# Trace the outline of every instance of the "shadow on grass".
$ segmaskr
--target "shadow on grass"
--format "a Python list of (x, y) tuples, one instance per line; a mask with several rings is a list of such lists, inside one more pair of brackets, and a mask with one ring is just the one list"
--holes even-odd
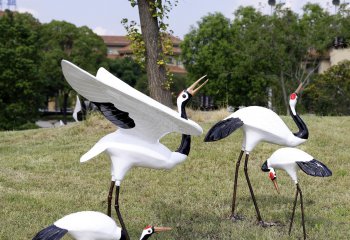
[[(166, 223), (167, 226), (173, 227), (173, 231), (171, 235), (176, 239), (240, 239), (236, 236), (240, 236), (250, 228), (252, 236), (250, 237), (255, 238), (261, 231), (265, 231), (263, 227), (259, 226), (256, 218), (246, 216), (242, 221), (232, 222), (229, 217), (229, 212), (225, 216), (217, 214), (217, 211), (203, 211), (199, 208), (191, 207), (189, 210), (188, 206), (182, 208), (181, 205), (171, 205), (163, 201), (157, 201), (152, 203), (152, 207), (157, 213), (157, 217), (162, 223)], [(268, 228), (273, 228), (280, 233), (286, 224), (281, 222), (277, 221), (278, 224)], [(245, 206), (254, 208), (253, 203), (250, 204), (250, 197), (243, 200)]]

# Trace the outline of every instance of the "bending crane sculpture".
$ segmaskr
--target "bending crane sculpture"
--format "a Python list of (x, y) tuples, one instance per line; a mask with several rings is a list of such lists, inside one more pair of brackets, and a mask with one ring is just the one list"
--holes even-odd
[[(186, 159), (190, 151), (191, 139), (190, 135), (200, 135), (203, 131), (199, 125), (187, 118), (185, 107), (191, 98), (208, 80), (203, 83), (197, 88), (196, 87), (205, 76), (198, 80), (178, 96), (177, 103), (179, 113), (163, 105), (126, 84), (103, 68), (98, 69), (96, 77), (90, 74), (71, 63), (67, 61), (63, 60), (62, 67), (64, 75), (69, 84), (81, 95), (94, 103), (106, 118), (120, 128), (116, 131), (109, 134), (102, 138), (85, 154), (81, 157), (80, 161), (85, 162), (105, 151), (108, 153), (111, 159), (111, 172), (112, 178), (108, 198), (108, 207), (107, 214), (111, 217), (111, 202), (114, 185), (116, 186), (115, 203), (115, 207), (121, 226), (125, 231), (128, 239), (127, 231), (119, 209), (119, 200), (120, 184), (127, 172), (133, 167), (143, 167), (159, 169), (170, 169), (182, 162)], [(158, 141), (169, 132), (178, 132), (183, 134), (181, 143), (177, 151), (173, 152)]]
[[(62, 238), (67, 233), (77, 240), (125, 240), (126, 238), (125, 232), (122, 228), (118, 227), (114, 220), (110, 217), (102, 213), (93, 211), (81, 211), (83, 212), (78, 212), (67, 215), (60, 219), (55, 222), (51, 225), (37, 233), (32, 240), (58, 240)], [(159, 227), (147, 226), (143, 231), (141, 235), (140, 240), (144, 240), (149, 238), (153, 234), (159, 232), (171, 230), (171, 228), (165, 227)]]
[(266, 225), (262, 220), (250, 181), (248, 174), (248, 161), (250, 153), (259, 142), (263, 141), (275, 144), (293, 147), (305, 142), (308, 138), (308, 130), (306, 125), (296, 112), (295, 107), (297, 100), (297, 95), (302, 88), (302, 84), (300, 84), (296, 91), (290, 95), (290, 99), (289, 103), (292, 117), (299, 129), (298, 133), (292, 133), (284, 122), (276, 113), (269, 109), (257, 106), (252, 106), (240, 109), (221, 121), (215, 124), (208, 132), (204, 141), (209, 142), (219, 140), (228, 136), (237, 129), (241, 127), (243, 129), (244, 137), (242, 144), (242, 148), (238, 159), (236, 163), (234, 182), (232, 205), (231, 219), (235, 221), (241, 219), (235, 212), (236, 193), (237, 189), (238, 172), (243, 153), (247, 154), (245, 157), (244, 170), (246, 179), (256, 211), (259, 224), (264, 226)]
[(297, 170), (300, 169), (307, 174), (312, 176), (323, 177), (327, 177), (332, 175), (332, 172), (322, 163), (315, 159), (310, 155), (301, 150), (294, 148), (282, 148), (275, 151), (267, 160), (262, 166), (262, 171), (269, 172), (269, 177), (273, 182), (277, 191), (278, 191), (278, 187), (276, 177), (275, 169), (281, 169), (285, 170), (292, 179), (296, 185), (296, 192), (290, 224), (289, 231), (289, 235), (291, 232), (297, 199), (300, 193), (300, 199), (302, 223), (303, 229), (304, 239), (306, 239), (306, 233), (304, 219), (304, 210), (303, 203), (302, 192), (297, 179)]

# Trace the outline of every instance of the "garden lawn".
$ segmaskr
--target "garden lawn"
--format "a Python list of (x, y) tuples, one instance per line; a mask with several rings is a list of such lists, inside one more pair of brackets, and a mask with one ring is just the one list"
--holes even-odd
[[(295, 193), (295, 186), (288, 175), (280, 170), (276, 170), (281, 194), (277, 194), (267, 174), (260, 170), (262, 164), (279, 146), (261, 142), (251, 154), (249, 165), (250, 179), (252, 183), (263, 220), (280, 222), (279, 226), (263, 228), (258, 225), (254, 208), (245, 179), (242, 164), (238, 181), (237, 213), (244, 216), (244, 220), (234, 223), (229, 220), (235, 163), (238, 157), (241, 146), (242, 134), (240, 130), (219, 142), (203, 143), (205, 134), (212, 125), (228, 113), (203, 112), (190, 111), (190, 116), (204, 128), (204, 134), (198, 137), (193, 137), (190, 155), (185, 162), (171, 170), (157, 170), (142, 168), (135, 168), (129, 171), (121, 185), (120, 205), (131, 239), (138, 239), (143, 228), (148, 224), (173, 227), (172, 231), (155, 235), (153, 239), (291, 239), (302, 238), (301, 216), (298, 203), (291, 237), (288, 236), (289, 221)], [(103, 136), (116, 128), (100, 116), (91, 116), (87, 121), (57, 128), (17, 131), (0, 132), (0, 240), (29, 240), (39, 231), (65, 215), (76, 211), (89, 210), (106, 212), (106, 201), (110, 180), (110, 160), (105, 152), (83, 164), (79, 162), (80, 157)], [(350, 117), (320, 117), (304, 114), (304, 119), (309, 129), (309, 140), (299, 147), (325, 164), (332, 170), (333, 176), (326, 178), (311, 177), (299, 170), (299, 182), (303, 191), (306, 219), (306, 229), (309, 239), (350, 239)], [(180, 143), (182, 135), (173, 133), (164, 137), (161, 142), (175, 151)], [(293, 131), (297, 131), (295, 124), (289, 116), (281, 117)], [(112, 216), (116, 219), (115, 211)]]

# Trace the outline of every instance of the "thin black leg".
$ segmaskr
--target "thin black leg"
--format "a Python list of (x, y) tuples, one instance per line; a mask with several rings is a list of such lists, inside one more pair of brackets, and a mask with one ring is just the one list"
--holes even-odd
[(298, 188), (297, 187), (296, 191), (294, 203), (293, 208), (292, 214), (290, 222), (289, 233), (290, 236), (291, 232), (291, 231), (294, 219), (295, 210), (298, 196), (299, 190), (298, 192)]
[(119, 198), (120, 186), (116, 186), (116, 190), (115, 205), (115, 209), (120, 223), (122, 228), (125, 232), (126, 240), (130, 240), (130, 238), (128, 234), (127, 230), (121, 215), (119, 208)]
[(111, 206), (112, 198), (113, 190), (115, 185), (115, 181), (111, 181), (109, 192), (107, 200), (107, 205), (108, 203), (107, 210), (107, 214), (110, 218), (111, 216)]
[(244, 152), (245, 151), (241, 150), (239, 157), (236, 163), (235, 173), (234, 180), (233, 192), (232, 205), (231, 217), (229, 217), (233, 220), (239, 220), (240, 218), (236, 215), (235, 214), (236, 195), (237, 191), (238, 179), (238, 172), (240, 164), (240, 162), (242, 158)]
[(303, 200), (302, 196), (302, 192), (299, 186), (299, 184), (297, 184), (297, 188), (300, 194), (300, 201), (301, 207), (302, 221), (303, 231), (304, 239), (306, 239), (306, 230), (305, 226), (304, 213)]
[(264, 224), (261, 217), (259, 209), (257, 204), (256, 199), (254, 195), (253, 188), (252, 188), (248, 174), (248, 166), (249, 154), (246, 154), (244, 168), (245, 175), (249, 188), (251, 196), (252, 199), (256, 210), (257, 216), (257, 218), (260, 224)]

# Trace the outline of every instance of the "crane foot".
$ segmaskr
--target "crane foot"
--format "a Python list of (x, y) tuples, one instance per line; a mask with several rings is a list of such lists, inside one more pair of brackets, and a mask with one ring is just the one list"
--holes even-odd
[(244, 217), (239, 215), (231, 215), (229, 219), (233, 222), (241, 221), (244, 220)]

